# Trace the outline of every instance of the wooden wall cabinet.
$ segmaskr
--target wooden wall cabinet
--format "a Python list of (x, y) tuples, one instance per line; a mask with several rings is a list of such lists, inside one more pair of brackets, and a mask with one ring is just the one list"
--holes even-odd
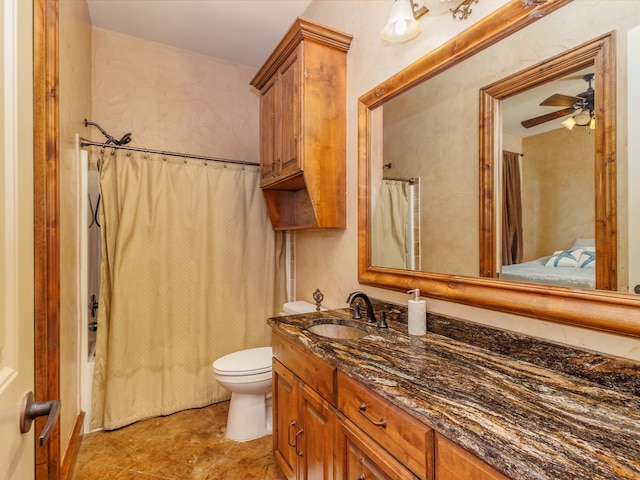
[(260, 114), (260, 157), (261, 185), (273, 227), (278, 230), (321, 228), (345, 228), (346, 222), (346, 54), (350, 46), (351, 36), (299, 17), (251, 82), (261, 93)]

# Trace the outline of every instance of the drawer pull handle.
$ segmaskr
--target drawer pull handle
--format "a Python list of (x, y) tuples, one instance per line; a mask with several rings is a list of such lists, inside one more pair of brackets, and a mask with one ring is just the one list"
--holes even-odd
[(303, 429), (300, 429), (300, 430), (296, 432), (295, 438), (295, 442), (296, 452), (297, 456), (301, 457), (303, 456), (303, 452), (298, 449), (298, 437), (303, 434)]
[(291, 434), (291, 428), (294, 427), (294, 433), (295, 431), (296, 424), (295, 420), (288, 425), (287, 436), (287, 442), (290, 447), (294, 447), (296, 446), (295, 441), (295, 437), (293, 441), (292, 442), (291, 437), (290, 432)]
[(386, 428), (386, 422), (384, 418), (381, 418), (380, 421), (376, 421), (369, 416), (366, 412), (366, 407), (367, 409), (366, 403), (362, 402), (359, 408), (359, 410), (360, 414), (364, 416), (368, 421), (374, 425), (382, 428)]

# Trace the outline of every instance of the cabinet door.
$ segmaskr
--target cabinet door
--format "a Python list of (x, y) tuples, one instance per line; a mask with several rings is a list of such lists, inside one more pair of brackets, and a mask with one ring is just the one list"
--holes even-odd
[(262, 187), (270, 184), (277, 180), (276, 173), (276, 164), (278, 140), (276, 110), (276, 106), (279, 99), (278, 90), (278, 77), (276, 76), (265, 88), (262, 92), (260, 103), (260, 174), (261, 172), (260, 183)]
[(300, 457), (300, 479), (309, 480), (329, 480), (334, 478), (333, 465), (334, 450), (335, 422), (336, 415), (335, 410), (330, 404), (306, 385), (301, 388), (300, 402), (300, 415), (303, 433), (298, 438)]
[(297, 470), (298, 456), (296, 452), (296, 436), (302, 427), (298, 424), (299, 386), (297, 378), (279, 362), (273, 359), (272, 390), (273, 426), (273, 450), (275, 459), (289, 480), (294, 480), (297, 476)]
[(343, 416), (338, 414), (336, 442), (336, 478), (346, 480), (420, 480), (415, 475), (400, 463), (367, 435)]
[(436, 435), (436, 480), (458, 480), (462, 479), (485, 480), (509, 480), (508, 478), (485, 463), (441, 435)]
[(280, 157), (275, 159), (278, 170), (278, 180), (282, 180), (302, 171), (301, 136), (302, 85), (301, 78), (302, 59), (303, 51), (299, 45), (282, 66), (278, 74), (280, 86), (279, 86), (281, 98), (279, 106), (280, 113), (278, 117), (280, 124), (280, 135), (281, 145), (279, 151)]

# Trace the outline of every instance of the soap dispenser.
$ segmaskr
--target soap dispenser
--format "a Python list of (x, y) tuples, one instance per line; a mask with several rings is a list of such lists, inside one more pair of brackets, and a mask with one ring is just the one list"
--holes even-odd
[(420, 289), (414, 289), (407, 292), (407, 293), (415, 295), (414, 299), (408, 300), (408, 333), (411, 335), (424, 335), (426, 332), (426, 301), (420, 298)]

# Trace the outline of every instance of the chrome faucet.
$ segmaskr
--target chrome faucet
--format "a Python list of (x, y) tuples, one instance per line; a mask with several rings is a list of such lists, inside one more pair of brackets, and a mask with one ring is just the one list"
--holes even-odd
[[(361, 298), (364, 302), (366, 307), (366, 323), (375, 323), (377, 322), (370, 299), (368, 297), (365, 293), (360, 291), (350, 293), (346, 301), (348, 302), (351, 308), (354, 308), (354, 304), (357, 298)], [(356, 313), (359, 311), (357, 307), (359, 306), (355, 305)]]

